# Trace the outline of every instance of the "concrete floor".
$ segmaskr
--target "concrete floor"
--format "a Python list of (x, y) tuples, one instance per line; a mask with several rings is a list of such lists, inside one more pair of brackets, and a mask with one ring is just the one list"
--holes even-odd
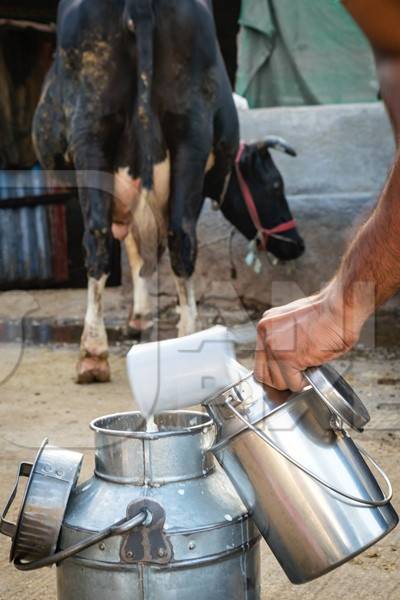
[[(86, 456), (83, 477), (89, 476), (92, 468), (92, 434), (87, 425), (93, 418), (110, 413), (134, 408), (127, 386), (124, 357), (127, 348), (121, 347), (112, 350), (113, 383), (101, 386), (77, 387), (73, 381), (77, 349), (73, 347), (42, 347), (28, 348), (22, 351), (20, 347), (8, 344), (0, 346), (0, 458), (0, 506), (3, 506), (14, 482), (17, 466), (21, 460), (32, 459), (43, 437), (49, 437), (52, 444), (82, 450)], [(400, 596), (400, 527), (376, 546), (334, 572), (312, 583), (298, 587), (291, 585), (267, 547), (263, 543), (262, 568), (262, 599), (275, 598), (282, 600), (307, 600), (319, 597), (329, 600), (344, 597), (348, 600), (397, 600)], [(373, 352), (366, 355), (353, 355), (339, 365), (346, 370), (346, 376), (359, 393), (371, 412), (371, 424), (362, 436), (364, 447), (373, 454), (387, 471), (393, 483), (395, 494), (395, 505), (400, 511), (400, 380), (398, 356), (394, 353)], [(9, 542), (3, 537), (0, 541), (0, 600), (56, 600), (55, 571), (48, 569), (28, 574), (20, 573), (8, 564)]]

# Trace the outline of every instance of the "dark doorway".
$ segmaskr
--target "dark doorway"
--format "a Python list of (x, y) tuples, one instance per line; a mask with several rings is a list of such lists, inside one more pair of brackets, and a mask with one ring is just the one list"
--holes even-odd
[(235, 83), (237, 68), (237, 38), (239, 30), (239, 21), (241, 5), (241, 0), (213, 0), (213, 5), (218, 37), (221, 49), (225, 62), (230, 80), (233, 88), (235, 87)]

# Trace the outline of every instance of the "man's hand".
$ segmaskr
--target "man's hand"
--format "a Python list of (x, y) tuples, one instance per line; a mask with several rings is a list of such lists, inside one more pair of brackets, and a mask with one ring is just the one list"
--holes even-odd
[(355, 344), (358, 339), (364, 318), (358, 318), (350, 311), (344, 310), (340, 295), (336, 293), (334, 283), (317, 295), (293, 302), (285, 306), (271, 309), (265, 313), (258, 326), (255, 372), (256, 378), (266, 384), (281, 390), (289, 389), (293, 391), (299, 391), (307, 384), (301, 372), (312, 366), (318, 366), (345, 353)]
[(377, 205), (367, 221), (361, 227), (342, 260), (336, 276), (324, 290), (318, 294), (295, 302), (281, 308), (274, 308), (266, 313), (258, 326), (255, 374), (260, 381), (279, 389), (301, 390), (305, 383), (302, 373), (308, 367), (317, 366), (341, 355), (351, 348), (358, 339), (363, 324), (371, 314), (400, 288), (400, 151), (387, 183)]

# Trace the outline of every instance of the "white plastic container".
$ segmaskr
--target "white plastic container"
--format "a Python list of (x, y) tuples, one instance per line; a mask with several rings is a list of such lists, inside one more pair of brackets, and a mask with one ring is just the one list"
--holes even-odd
[(201, 403), (226, 387), (234, 384), (248, 374), (247, 370), (235, 360), (234, 340), (228, 329), (222, 326), (216, 326), (212, 328), (186, 337), (134, 346), (127, 355), (128, 378), (134, 398), (143, 414), (148, 416), (170, 410), (182, 409)]

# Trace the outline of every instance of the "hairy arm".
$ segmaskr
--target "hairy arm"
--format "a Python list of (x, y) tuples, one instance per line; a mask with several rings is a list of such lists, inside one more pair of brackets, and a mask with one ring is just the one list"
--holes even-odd
[(343, 258), (337, 273), (330, 283), (319, 293), (284, 306), (267, 311), (258, 326), (255, 373), (258, 379), (279, 389), (301, 390), (305, 383), (302, 373), (307, 367), (316, 366), (335, 358), (349, 350), (358, 340), (363, 324), (374, 311), (400, 288), (400, 158), (399, 154), (379, 202), (368, 220), (361, 228)]
[[(376, 208), (369, 219), (361, 229), (346, 254), (343, 260), (337, 276), (338, 285), (343, 289), (345, 304), (357, 311), (357, 307), (369, 314), (394, 294), (400, 288), (400, 154), (399, 154), (386, 186)], [(358, 281), (371, 282), (375, 289), (375, 306), (371, 307), (354, 289), (354, 284)]]

